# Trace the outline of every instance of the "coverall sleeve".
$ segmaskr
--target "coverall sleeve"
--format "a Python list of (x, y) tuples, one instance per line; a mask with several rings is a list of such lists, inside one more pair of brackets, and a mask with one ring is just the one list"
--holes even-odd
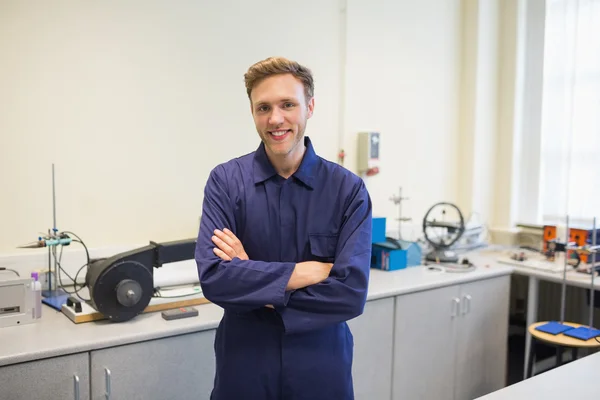
[(276, 307), (282, 318), (286, 332), (291, 333), (302, 332), (319, 329), (331, 324), (349, 320), (362, 314), (366, 300), (371, 260), (372, 218), (372, 203), (362, 180), (343, 216), (344, 220), (340, 229), (333, 267), (328, 278), (322, 282), (293, 292), (286, 307)]
[(276, 307), (286, 305), (291, 293), (285, 290), (295, 266), (294, 262), (269, 262), (235, 259), (226, 262), (214, 254), (213, 249), (216, 247), (211, 238), (215, 229), (229, 228), (237, 236), (233, 204), (227, 188), (225, 171), (222, 166), (218, 166), (211, 172), (205, 187), (201, 221), (195, 251), (195, 255), (200, 283), (205, 297), (210, 301), (225, 309), (239, 312), (250, 311), (270, 304)]

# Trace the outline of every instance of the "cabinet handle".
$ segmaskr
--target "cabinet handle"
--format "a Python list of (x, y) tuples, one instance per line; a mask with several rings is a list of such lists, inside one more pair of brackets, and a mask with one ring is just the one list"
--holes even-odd
[(465, 300), (466, 308), (465, 306), (466, 311), (462, 313), (465, 314), (472, 312), (471, 311), (471, 302), (472, 298), (469, 294), (463, 296), (463, 297)]
[(80, 391), (79, 382), (80, 382), (79, 378), (75, 373), (74, 378), (74, 398), (75, 400), (79, 400), (80, 398)]
[(109, 369), (107, 368), (105, 368), (105, 383), (106, 387), (105, 398), (108, 400), (110, 399), (111, 393), (111, 373)]
[(452, 299), (452, 315), (451, 313), (452, 318), (457, 317), (458, 315), (459, 310), (460, 306), (460, 299), (455, 297), (455, 298)]

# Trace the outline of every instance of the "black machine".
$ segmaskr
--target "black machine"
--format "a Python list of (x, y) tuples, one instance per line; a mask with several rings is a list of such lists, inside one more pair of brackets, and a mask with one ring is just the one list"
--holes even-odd
[(86, 285), (89, 289), (91, 305), (108, 319), (115, 322), (123, 322), (131, 319), (143, 311), (148, 305), (154, 293), (154, 281), (153, 276), (154, 268), (158, 268), (167, 263), (182, 261), (194, 258), (196, 239), (192, 239), (161, 243), (150, 242), (147, 246), (121, 253), (108, 258), (93, 260), (89, 264), (86, 276)]

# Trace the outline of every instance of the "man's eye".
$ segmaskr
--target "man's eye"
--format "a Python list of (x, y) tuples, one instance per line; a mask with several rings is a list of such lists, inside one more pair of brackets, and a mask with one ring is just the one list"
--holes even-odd
[(292, 103), (285, 103), (284, 106), (286, 108), (290, 108), (294, 107), (294, 104)]
[(259, 112), (264, 112), (268, 111), (268, 107), (266, 106), (260, 106), (258, 109)]

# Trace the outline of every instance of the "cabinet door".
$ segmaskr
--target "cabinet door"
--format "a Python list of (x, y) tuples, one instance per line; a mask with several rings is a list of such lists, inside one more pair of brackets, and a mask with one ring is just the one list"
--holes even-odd
[[(213, 386), (215, 366), (214, 353), (214, 330), (201, 332), (148, 341), (90, 352), (92, 400), (136, 400), (168, 400), (187, 399), (208, 400)], [(105, 397), (108, 388), (111, 397)]]
[(460, 291), (457, 285), (403, 295), (396, 297), (394, 345), (393, 380), (392, 387), (394, 400), (452, 400), (454, 391), (455, 333), (457, 322), (458, 303)]
[(354, 390), (356, 400), (390, 399), (391, 393), (391, 378), (393, 338), (394, 298), (386, 298), (367, 302), (362, 315), (348, 322), (354, 338), (354, 349), (353, 372)]
[(461, 298), (463, 305), (457, 337), (456, 382), (455, 400), (459, 400), (476, 398), (505, 387), (508, 330), (510, 281), (509, 276), (500, 277), (468, 283), (461, 286)]
[(33, 399), (56, 400), (68, 400), (72, 399), (89, 400), (89, 357), (88, 353), (70, 355), (0, 367), (0, 400), (29, 400)]

